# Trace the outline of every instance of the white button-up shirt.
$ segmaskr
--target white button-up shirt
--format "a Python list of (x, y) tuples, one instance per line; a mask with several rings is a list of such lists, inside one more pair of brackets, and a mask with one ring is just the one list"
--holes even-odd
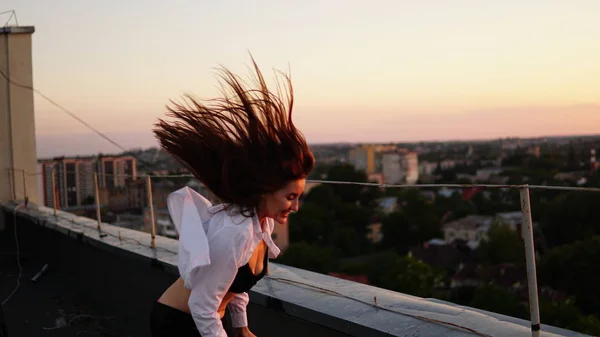
[[(271, 258), (278, 257), (280, 250), (270, 237), (274, 227), (274, 219), (266, 218), (263, 232), (257, 215), (251, 218), (241, 215), (238, 208), (234, 207), (224, 210), (224, 204), (214, 206), (203, 196), (187, 186), (170, 194), (167, 200), (169, 212), (179, 235), (178, 268), (185, 287), (192, 291), (188, 303), (191, 314), (202, 337), (227, 337), (222, 325), (218, 309), (236, 275), (238, 268), (246, 264), (262, 239), (266, 244)], [(235, 294), (228, 305), (232, 320), (233, 327), (247, 327), (246, 307), (249, 301), (248, 293)]]

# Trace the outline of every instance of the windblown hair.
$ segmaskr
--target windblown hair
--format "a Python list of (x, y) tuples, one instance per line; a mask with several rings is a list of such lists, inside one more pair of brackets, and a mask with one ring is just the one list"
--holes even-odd
[(182, 103), (171, 102), (172, 106), (167, 106), (167, 116), (174, 117), (175, 121), (169, 123), (161, 119), (155, 124), (154, 133), (162, 148), (184, 164), (196, 178), (224, 202), (241, 207), (241, 212), (246, 216), (254, 216), (262, 194), (273, 192), (283, 187), (290, 181), (307, 177), (314, 167), (314, 157), (302, 134), (292, 123), (293, 91), (290, 76), (279, 72), (284, 78), (287, 91), (284, 99), (279, 81), (277, 81), (277, 92), (270, 91), (256, 62), (252, 59), (255, 72), (254, 80), (255, 88), (250, 88), (240, 77), (223, 67), (219, 71), (223, 97), (207, 100), (206, 104), (186, 94)]

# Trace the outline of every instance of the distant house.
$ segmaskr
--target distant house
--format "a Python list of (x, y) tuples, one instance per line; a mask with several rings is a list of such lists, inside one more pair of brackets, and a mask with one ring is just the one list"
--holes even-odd
[(512, 212), (507, 212), (497, 213), (493, 219), (493, 222), (508, 225), (511, 229), (516, 231), (520, 230), (522, 222), (523, 216), (521, 211), (516, 211)]
[(490, 167), (486, 168), (480, 169), (476, 171), (475, 180), (480, 182), (484, 182), (489, 181), (492, 176), (496, 176), (500, 174), (504, 169), (504, 168), (493, 167)]
[(522, 212), (516, 211), (514, 212), (506, 212), (498, 213), (493, 216), (470, 215), (465, 217), (442, 225), (442, 230), (444, 233), (444, 241), (450, 243), (458, 239), (465, 240), (471, 249), (477, 248), (482, 240), (486, 240), (488, 232), (493, 224), (497, 224), (508, 225), (511, 230), (521, 233), (522, 217)]
[(444, 233), (444, 241), (448, 243), (452, 242), (457, 239), (461, 239), (467, 241), (472, 248), (476, 248), (479, 244), (479, 242), (487, 237), (487, 233), (491, 222), (491, 217), (475, 215), (470, 215), (463, 218), (442, 225), (442, 230)]

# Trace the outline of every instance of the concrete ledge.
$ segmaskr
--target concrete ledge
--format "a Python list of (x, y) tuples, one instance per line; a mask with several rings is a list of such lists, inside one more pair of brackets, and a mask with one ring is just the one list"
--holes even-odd
[[(257, 310), (272, 312), (331, 330), (330, 336), (447, 336), (451, 337), (476, 336), (531, 336), (530, 323), (527, 321), (432, 299), (424, 299), (282, 265), (270, 263), (270, 274), (258, 283), (250, 293), (251, 305), (249, 312), (251, 328)], [(2, 209), (30, 222), (63, 234), (74, 240), (116, 254), (156, 266), (174, 277), (178, 277), (177, 262), (178, 241), (163, 237), (156, 237), (157, 249), (150, 248), (150, 234), (102, 223), (102, 232), (96, 229), (96, 221), (59, 211), (55, 217), (52, 209), (34, 206), (16, 208), (17, 204), (5, 204)], [(587, 336), (575, 332), (548, 326), (542, 326), (543, 336)]]
[(32, 34), (36, 31), (34, 26), (6, 26), (4, 27), (0, 27), (0, 34)]

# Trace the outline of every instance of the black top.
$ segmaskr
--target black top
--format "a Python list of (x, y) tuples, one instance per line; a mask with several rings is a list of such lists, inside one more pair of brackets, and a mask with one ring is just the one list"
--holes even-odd
[(268, 264), (268, 247), (266, 247), (262, 271), (258, 275), (254, 275), (248, 263), (238, 269), (236, 276), (228, 291), (232, 293), (243, 293), (249, 291), (259, 280), (263, 278), (266, 273)]

